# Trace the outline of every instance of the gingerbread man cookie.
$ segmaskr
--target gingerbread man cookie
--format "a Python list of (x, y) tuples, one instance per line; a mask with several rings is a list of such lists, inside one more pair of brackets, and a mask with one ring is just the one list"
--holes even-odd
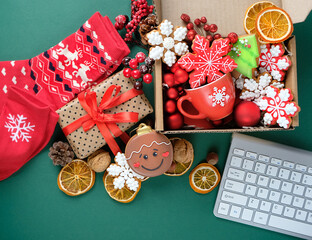
[(152, 31), (146, 35), (148, 42), (152, 47), (149, 52), (149, 57), (155, 60), (158, 60), (162, 58), (163, 62), (170, 67), (176, 62), (176, 55), (181, 56), (188, 52), (188, 45), (182, 41), (186, 38), (187, 31), (186, 27), (176, 27), (174, 28), (171, 22), (167, 20), (163, 20), (156, 30)]

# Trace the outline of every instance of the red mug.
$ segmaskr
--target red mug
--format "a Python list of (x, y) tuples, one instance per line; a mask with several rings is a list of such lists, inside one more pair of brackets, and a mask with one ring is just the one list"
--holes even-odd
[[(192, 119), (203, 119), (207, 118), (214, 121), (215, 120), (223, 119), (232, 113), (234, 105), (235, 99), (235, 87), (230, 73), (228, 73), (219, 79), (211, 83), (197, 88), (191, 89), (185, 89), (186, 95), (181, 97), (177, 102), (177, 106), (180, 112), (185, 116)], [(185, 110), (183, 102), (188, 100), (198, 112), (198, 114), (190, 114)]]

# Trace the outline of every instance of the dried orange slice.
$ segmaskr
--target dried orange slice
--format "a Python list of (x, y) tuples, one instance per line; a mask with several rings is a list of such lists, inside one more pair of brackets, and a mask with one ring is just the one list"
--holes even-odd
[(244, 28), (247, 34), (255, 34), (256, 32), (256, 20), (259, 13), (264, 9), (270, 7), (275, 6), (274, 4), (268, 1), (263, 1), (255, 3), (249, 7), (246, 11), (244, 19)]
[(292, 21), (289, 15), (282, 9), (275, 7), (271, 7), (263, 10), (258, 14), (256, 21), (256, 30), (259, 36), (266, 42), (273, 43), (277, 43), (282, 42), (289, 38), (293, 31), (293, 26)]
[(142, 181), (138, 180), (139, 184), (139, 186), (137, 190), (135, 191), (129, 189), (126, 185), (122, 188), (120, 189), (116, 189), (114, 186), (113, 182), (116, 177), (114, 177), (108, 174), (108, 172), (106, 171), (103, 177), (104, 186), (106, 190), (110, 197), (119, 202), (124, 203), (128, 203), (134, 200), (141, 187), (141, 182)]
[(76, 159), (69, 163), (65, 166), (63, 167), (58, 176), (58, 178), (57, 182), (60, 189), (61, 190), (68, 195), (72, 196), (76, 196), (84, 193), (88, 191), (93, 187), (95, 180), (95, 172), (89, 167), (85, 161), (78, 159)]
[(195, 192), (204, 194), (209, 192), (211, 191), (219, 184), (220, 180), (220, 174), (218, 170), (213, 165), (206, 163), (202, 163), (195, 167), (191, 172), (189, 176), (189, 181), (190, 185)]

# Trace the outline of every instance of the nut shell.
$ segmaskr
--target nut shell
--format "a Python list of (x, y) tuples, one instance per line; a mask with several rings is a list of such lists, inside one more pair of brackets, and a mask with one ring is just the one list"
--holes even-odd
[(111, 158), (109, 153), (101, 149), (99, 149), (90, 156), (88, 158), (87, 162), (89, 166), (93, 171), (98, 172), (104, 172), (111, 162)]

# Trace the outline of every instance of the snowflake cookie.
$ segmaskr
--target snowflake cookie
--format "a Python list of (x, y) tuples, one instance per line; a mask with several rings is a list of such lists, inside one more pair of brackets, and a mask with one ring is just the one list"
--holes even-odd
[(265, 97), (267, 87), (269, 86), (273, 86), (279, 88), (279, 89), (284, 87), (284, 84), (272, 79), (272, 76), (267, 72), (263, 72), (255, 79), (245, 79), (243, 85), (242, 91), (240, 95), (240, 99), (251, 101), (255, 102), (257, 104), (264, 95)]
[(259, 106), (261, 110), (265, 112), (263, 119), (265, 125), (273, 125), (277, 124), (281, 127), (286, 129), (290, 127), (291, 121), (291, 117), (295, 116), (300, 110), (300, 108), (295, 102), (291, 101), (293, 97), (289, 88), (281, 89), (271, 86), (266, 88), (266, 94), (259, 102)]
[[(178, 62), (179, 66), (189, 72), (193, 71), (190, 75), (189, 81), (191, 88), (196, 88), (208, 82), (209, 83), (214, 81), (222, 77), (226, 73), (233, 71), (237, 66), (234, 60), (229, 56), (224, 56), (229, 53), (230, 48), (229, 43), (229, 39), (218, 39), (213, 42), (211, 47), (209, 47), (209, 42), (206, 38), (199, 35), (196, 35), (195, 39), (192, 46), (193, 54), (190, 53), (186, 55), (181, 57)], [(208, 80), (205, 79), (208, 78)]]
[(134, 172), (129, 166), (126, 159), (124, 154), (119, 152), (116, 156), (115, 159), (116, 164), (110, 164), (110, 165), (107, 169), (108, 175), (110, 175), (115, 178), (114, 179), (113, 184), (115, 189), (121, 189), (126, 187), (127, 188), (132, 191), (137, 191), (140, 185), (140, 181), (146, 178)]
[(265, 68), (272, 76), (275, 80), (282, 81), (284, 80), (285, 74), (285, 73), (291, 65), (291, 61), (290, 61), (289, 57), (284, 55), (285, 51), (282, 44), (267, 44), (265, 45), (261, 45), (260, 47), (261, 51), (259, 61), (259, 65), (261, 68)]
[(165, 20), (158, 26), (158, 29), (152, 31), (146, 35), (149, 44), (154, 47), (150, 48), (149, 57), (155, 60), (162, 58), (163, 62), (170, 67), (176, 62), (176, 55), (181, 56), (185, 54), (189, 51), (188, 46), (185, 42), (181, 41), (184, 40), (186, 36), (187, 32), (187, 27), (177, 27), (173, 28), (172, 22)]

